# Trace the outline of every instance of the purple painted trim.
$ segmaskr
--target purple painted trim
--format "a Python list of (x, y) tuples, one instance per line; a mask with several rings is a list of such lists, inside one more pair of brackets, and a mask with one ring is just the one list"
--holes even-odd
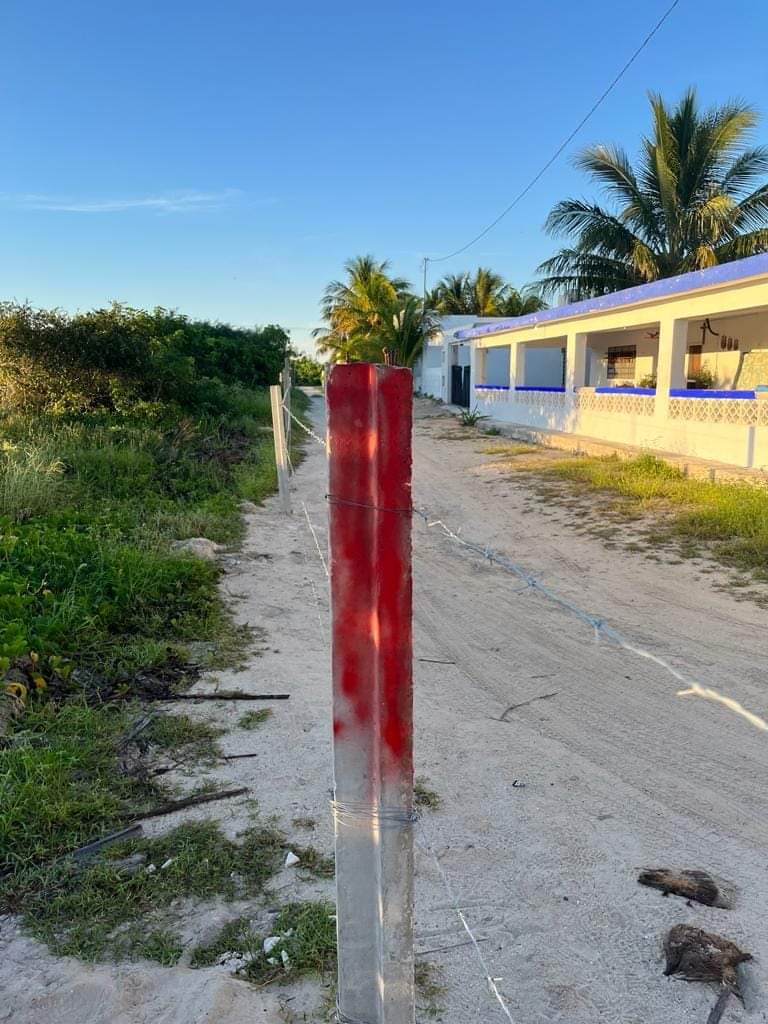
[(755, 399), (755, 392), (751, 390), (715, 390), (693, 389), (670, 389), (670, 397), (704, 399), (741, 399), (746, 400)]
[(491, 390), (510, 390), (510, 385), (500, 385), (480, 384), (476, 384), (474, 389)]
[(768, 274), (768, 253), (755, 256), (657, 281), (590, 299), (526, 315), (456, 332), (456, 338), (469, 339), (587, 314), (603, 312), (644, 301), (668, 298), (678, 293), (726, 284), (762, 274)]
[(595, 388), (596, 393), (606, 394), (607, 393), (630, 394), (655, 396), (656, 392), (656, 388), (609, 386), (599, 386)]
[(515, 391), (549, 392), (564, 393), (566, 389), (561, 386), (524, 386), (526, 385), (519, 386), (515, 385)]

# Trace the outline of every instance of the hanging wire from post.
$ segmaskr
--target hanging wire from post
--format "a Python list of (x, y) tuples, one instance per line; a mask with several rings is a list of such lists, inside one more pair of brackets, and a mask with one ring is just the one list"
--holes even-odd
[(289, 409), (285, 405), (283, 407), (293, 421), (310, 437), (323, 447), (327, 455), (328, 451), (328, 445), (327, 440), (322, 438), (316, 433), (305, 423), (301, 420)]

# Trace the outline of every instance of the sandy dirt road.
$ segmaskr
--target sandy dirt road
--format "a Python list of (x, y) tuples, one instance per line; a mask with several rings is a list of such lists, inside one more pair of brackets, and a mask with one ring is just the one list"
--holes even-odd
[[(444, 799), (442, 808), (423, 817), (417, 854), (417, 949), (444, 969), (447, 988), (439, 1017), (446, 1024), (513, 1020), (517, 1024), (665, 1024), (705, 1021), (715, 997), (711, 989), (663, 978), (661, 940), (672, 923), (690, 923), (728, 936), (755, 955), (746, 986), (746, 1009), (732, 1002), (725, 1021), (767, 1021), (768, 736), (719, 706), (675, 695), (679, 685), (657, 665), (625, 654), (503, 572), (414, 520), (416, 769)], [(453, 423), (431, 403), (417, 402), (413, 500), (466, 536), (506, 554), (547, 584), (706, 685), (725, 691), (758, 715), (768, 715), (766, 612), (717, 590), (692, 564), (658, 564), (575, 531), (572, 512), (532, 499), (529, 485), (480, 452), (481, 440), (449, 440)], [(332, 839), (328, 806), (330, 774), (327, 592), (324, 571), (307, 522), (314, 524), (320, 549), (325, 549), (325, 456), (312, 442), (295, 479), (292, 518), (281, 517), (275, 498), (249, 517), (248, 541), (222, 582), (241, 620), (266, 628), (264, 651), (224, 685), (286, 687), (293, 695), (261, 737), (263, 758), (224, 764), (205, 777), (222, 784), (251, 783), (264, 813), (276, 814), (289, 830), (291, 817), (309, 814), (321, 820), (312, 842), (329, 851)], [(290, 1005), (219, 973), (143, 965), (87, 966), (51, 958), (5, 921), (0, 929), (0, 983), (7, 994), (0, 1017), (23, 1024), (195, 1024), (321, 1019), (305, 991)], [(731, 912), (690, 905), (637, 886), (637, 870), (648, 865), (702, 867), (736, 882), (740, 899)], [(426, 845), (436, 854), (477, 937), (510, 1016), (494, 1000)], [(187, 932), (205, 938), (227, 909), (202, 907), (191, 914)], [(323, 891), (319, 883), (301, 886), (284, 871), (273, 886), (277, 895), (306, 898)], [(194, 712), (232, 728), (238, 712), (221, 704)], [(247, 821), (247, 810), (232, 806), (215, 811), (233, 834)], [(252, 747), (254, 736), (233, 730), (223, 741), (229, 753)], [(314, 398), (311, 418), (322, 425), (322, 404)]]

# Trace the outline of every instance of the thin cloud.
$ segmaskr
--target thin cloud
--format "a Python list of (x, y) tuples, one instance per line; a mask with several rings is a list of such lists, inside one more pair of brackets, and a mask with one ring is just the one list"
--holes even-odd
[(239, 189), (227, 189), (219, 192), (181, 191), (161, 195), (125, 198), (103, 199), (86, 199), (34, 194), (1, 196), (4, 202), (22, 209), (44, 211), (94, 214), (119, 213), (137, 210), (146, 210), (161, 213), (175, 213), (220, 208), (239, 199), (243, 194)]

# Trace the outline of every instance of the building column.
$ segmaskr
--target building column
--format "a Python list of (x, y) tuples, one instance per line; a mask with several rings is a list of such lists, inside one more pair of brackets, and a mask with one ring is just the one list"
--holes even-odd
[(572, 393), (575, 389), (586, 385), (587, 365), (586, 361), (588, 333), (568, 333), (567, 337), (566, 350), (565, 385), (567, 393)]
[(470, 340), (470, 405), (471, 405), (474, 399), (474, 390), (476, 385), (485, 383), (485, 374), (486, 352), (485, 348), (479, 348), (474, 340)]
[(510, 355), (509, 378), (510, 390), (514, 391), (516, 385), (522, 386), (525, 382), (525, 344), (513, 342), (510, 343)]
[(660, 320), (656, 378), (655, 418), (667, 421), (668, 417), (670, 390), (686, 387), (685, 360), (687, 348), (688, 320), (667, 318)]

